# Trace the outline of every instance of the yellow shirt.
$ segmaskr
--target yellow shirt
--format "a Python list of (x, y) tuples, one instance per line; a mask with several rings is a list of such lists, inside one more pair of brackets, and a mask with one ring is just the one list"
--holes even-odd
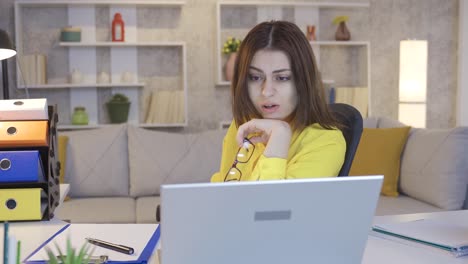
[[(291, 179), (323, 177), (332, 177), (337, 176), (343, 163), (346, 149), (346, 143), (341, 131), (337, 129), (333, 130), (324, 129), (318, 124), (313, 124), (306, 128), (300, 133), (295, 132), (292, 136), (287, 159), (281, 158), (268, 158), (263, 155), (265, 148), (264, 143), (257, 143), (252, 156), (247, 163), (239, 163), (235, 166), (242, 172), (241, 181), (268, 180)], [(223, 182), (228, 171), (232, 166), (239, 148), (235, 138), (237, 133), (237, 129), (233, 121), (232, 122), (224, 139), (220, 171), (214, 174), (211, 179), (211, 182)]]

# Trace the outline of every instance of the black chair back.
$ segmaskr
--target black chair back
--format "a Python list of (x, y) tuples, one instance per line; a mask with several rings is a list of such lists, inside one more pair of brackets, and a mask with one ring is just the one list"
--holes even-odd
[(363, 121), (362, 117), (360, 113), (357, 109), (350, 105), (341, 103), (336, 103), (334, 104), (329, 104), (329, 108), (332, 113), (335, 117), (343, 126), (341, 130), (344, 136), (346, 143), (346, 148), (345, 159), (341, 169), (338, 176), (348, 176), (357, 148), (358, 147), (363, 130)]

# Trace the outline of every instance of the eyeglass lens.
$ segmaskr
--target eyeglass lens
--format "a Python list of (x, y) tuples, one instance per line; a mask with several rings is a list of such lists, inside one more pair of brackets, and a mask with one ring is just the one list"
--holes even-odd
[(250, 141), (246, 140), (244, 140), (243, 146), (239, 149), (238, 153), (237, 153), (235, 161), (232, 167), (228, 172), (226, 176), (225, 181), (240, 181), (242, 174), (240, 170), (236, 167), (238, 163), (247, 163), (252, 156), (255, 147)]

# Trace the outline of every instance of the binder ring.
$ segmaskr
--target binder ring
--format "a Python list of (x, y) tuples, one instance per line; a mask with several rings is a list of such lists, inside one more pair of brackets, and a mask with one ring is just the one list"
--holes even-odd
[(11, 167), (11, 161), (9, 159), (5, 158), (0, 160), (0, 169), (4, 171), (9, 170)]
[(15, 209), (17, 205), (17, 203), (15, 199), (8, 199), (5, 203), (6, 207), (11, 210)]
[(16, 127), (10, 127), (7, 129), (7, 133), (10, 135), (13, 135), (17, 133), (17, 131)]

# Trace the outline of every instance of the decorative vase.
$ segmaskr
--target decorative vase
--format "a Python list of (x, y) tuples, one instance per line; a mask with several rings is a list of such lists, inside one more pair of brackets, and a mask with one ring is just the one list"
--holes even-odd
[(130, 102), (109, 102), (106, 104), (111, 124), (112, 123), (123, 123), (127, 122), (130, 106)]
[(72, 84), (78, 84), (82, 82), (83, 80), (83, 76), (79, 70), (75, 69), (74, 68), (71, 74), (70, 79), (70, 80)]
[(85, 107), (78, 106), (80, 107), (74, 107), (74, 112), (72, 116), (72, 124), (75, 125), (88, 125), (89, 119), (88, 115), (86, 112)]
[(235, 63), (237, 56), (237, 52), (233, 52), (235, 53), (230, 53), (229, 57), (225, 65), (225, 77), (227, 81), (231, 81), (233, 77), (234, 71)]
[(345, 23), (346, 22), (340, 22), (340, 23), (335, 34), (335, 39), (338, 41), (346, 41), (350, 40), (351, 36), (349, 31)]
[(316, 29), (314, 25), (307, 25), (307, 39), (310, 41), (315, 41), (316, 39), (315, 29)]
[(101, 72), (99, 75), (97, 80), (99, 84), (103, 84), (110, 83), (110, 78), (109, 74), (105, 72)]

